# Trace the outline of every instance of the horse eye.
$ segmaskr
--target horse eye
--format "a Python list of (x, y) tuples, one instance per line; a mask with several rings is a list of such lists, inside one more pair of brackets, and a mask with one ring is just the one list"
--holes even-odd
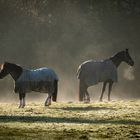
[(130, 58), (129, 54), (127, 52), (126, 57), (129, 58)]

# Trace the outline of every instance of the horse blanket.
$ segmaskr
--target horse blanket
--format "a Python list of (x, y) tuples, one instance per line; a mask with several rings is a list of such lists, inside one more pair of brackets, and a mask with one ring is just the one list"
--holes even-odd
[(20, 93), (18, 92), (24, 93), (33, 91), (42, 92), (44, 93), (49, 92), (53, 93), (55, 89), (54, 88), (54, 81), (57, 80), (58, 82), (58, 77), (55, 72), (51, 69), (47, 68), (38, 68), (40, 69), (33, 70), (23, 69), (23, 71), (21, 75), (15, 82), (15, 93)]
[(78, 79), (83, 80), (87, 86), (91, 86), (97, 84), (99, 82), (103, 82), (110, 79), (115, 82), (117, 82), (117, 69), (116, 67), (110, 59), (106, 59), (106, 60), (97, 61), (93, 60), (89, 60), (81, 64), (78, 69), (77, 74)]

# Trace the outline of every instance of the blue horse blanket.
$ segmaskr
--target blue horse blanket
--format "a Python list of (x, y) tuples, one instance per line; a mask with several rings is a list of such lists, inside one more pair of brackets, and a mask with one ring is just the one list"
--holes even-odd
[(34, 70), (23, 69), (23, 71), (21, 75), (18, 79), (19, 80), (15, 81), (15, 92), (18, 93), (20, 92), (23, 93), (34, 91), (46, 93), (46, 92), (50, 92), (53, 93), (54, 91), (54, 81), (57, 80), (58, 82), (58, 77), (54, 71), (52, 69), (44, 67), (45, 68), (41, 68)]
[(78, 79), (83, 80), (87, 86), (91, 86), (97, 84), (99, 82), (103, 82), (110, 79), (114, 82), (117, 82), (117, 69), (116, 67), (110, 59), (106, 59), (106, 60), (97, 61), (93, 60), (89, 60), (81, 64), (78, 69), (77, 74)]

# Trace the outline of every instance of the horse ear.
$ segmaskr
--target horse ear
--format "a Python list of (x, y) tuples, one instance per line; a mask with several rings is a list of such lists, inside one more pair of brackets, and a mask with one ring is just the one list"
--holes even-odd
[(127, 53), (129, 51), (127, 47), (126, 50)]

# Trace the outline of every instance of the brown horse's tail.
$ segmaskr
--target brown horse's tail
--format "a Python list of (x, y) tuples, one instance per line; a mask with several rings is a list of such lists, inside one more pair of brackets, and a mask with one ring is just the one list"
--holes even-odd
[(52, 101), (56, 102), (57, 101), (57, 97), (58, 87), (58, 80), (55, 80), (54, 83), (54, 92), (52, 96)]

